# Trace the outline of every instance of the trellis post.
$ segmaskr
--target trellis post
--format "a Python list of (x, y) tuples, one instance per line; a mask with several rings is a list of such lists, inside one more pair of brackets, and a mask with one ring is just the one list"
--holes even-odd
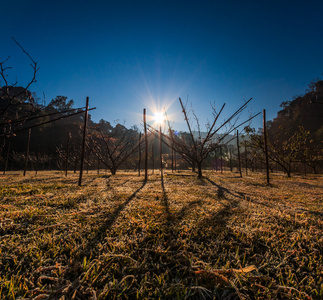
[(88, 117), (89, 103), (89, 97), (86, 97), (86, 106), (84, 118), (83, 138), (82, 149), (81, 160), (80, 173), (79, 177), (78, 186), (81, 186), (82, 184), (82, 180), (83, 168), (84, 162), (85, 144), (86, 140), (87, 124)]

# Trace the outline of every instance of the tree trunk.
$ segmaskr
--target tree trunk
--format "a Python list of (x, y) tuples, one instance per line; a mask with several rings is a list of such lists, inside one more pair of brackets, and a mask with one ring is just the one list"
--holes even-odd
[(198, 171), (198, 178), (202, 178), (202, 163), (200, 162), (197, 163)]

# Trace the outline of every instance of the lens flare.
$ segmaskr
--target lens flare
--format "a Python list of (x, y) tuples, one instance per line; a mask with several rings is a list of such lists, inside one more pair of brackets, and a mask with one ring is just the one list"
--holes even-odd
[(154, 119), (156, 123), (160, 124), (164, 122), (165, 118), (164, 114), (161, 112), (156, 112), (154, 115)]

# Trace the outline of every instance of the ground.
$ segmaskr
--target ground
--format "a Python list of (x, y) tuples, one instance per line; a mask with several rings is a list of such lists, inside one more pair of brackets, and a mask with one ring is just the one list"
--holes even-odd
[(25, 178), (20, 171), (0, 176), (0, 299), (203, 299), (323, 299), (323, 176), (286, 178), (278, 175), (273, 178), (270, 186), (266, 185), (265, 177), (259, 173), (240, 178), (235, 173), (204, 172), (202, 180), (190, 172), (167, 172), (162, 182), (159, 174), (151, 175), (146, 183), (137, 173), (121, 172), (114, 176), (92, 172), (84, 175), (82, 188), (77, 186), (78, 174), (53, 172), (28, 172)]

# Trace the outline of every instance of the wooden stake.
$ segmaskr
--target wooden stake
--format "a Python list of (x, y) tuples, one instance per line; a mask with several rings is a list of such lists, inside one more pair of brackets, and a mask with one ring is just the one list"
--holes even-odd
[(84, 162), (85, 144), (86, 140), (87, 124), (88, 117), (89, 103), (89, 97), (86, 97), (86, 106), (84, 118), (83, 138), (82, 149), (81, 159), (80, 174), (78, 184), (78, 186), (80, 186), (82, 185), (82, 181), (83, 167)]

